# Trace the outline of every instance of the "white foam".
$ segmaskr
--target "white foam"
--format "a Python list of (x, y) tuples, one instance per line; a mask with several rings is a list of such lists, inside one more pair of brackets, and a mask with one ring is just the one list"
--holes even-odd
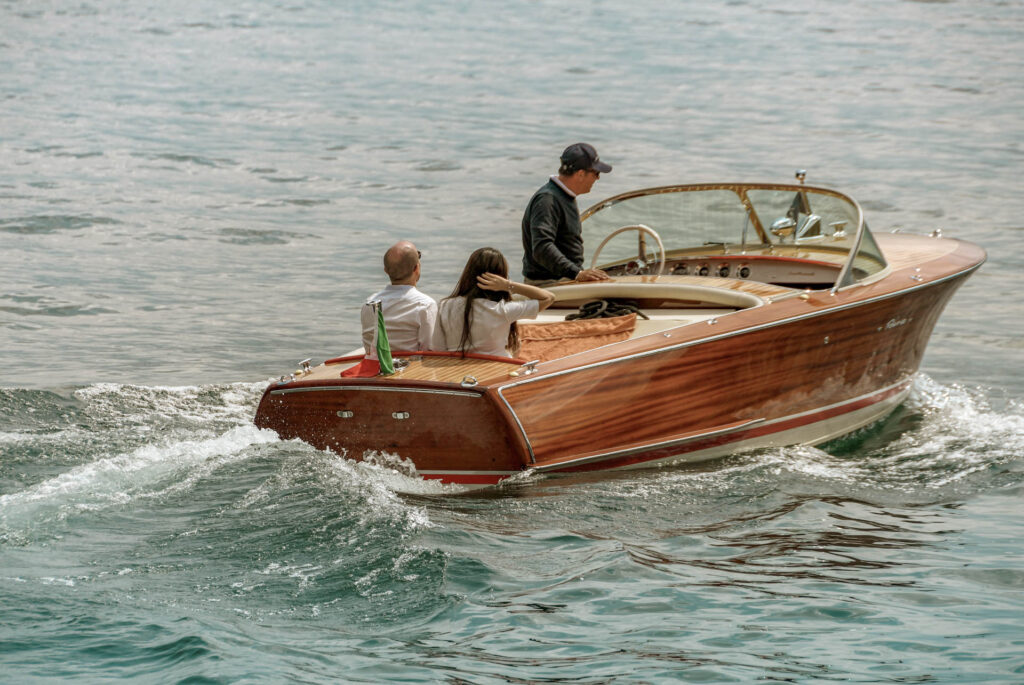
[(930, 487), (941, 487), (997, 464), (1012, 462), (1024, 451), (1024, 406), (1011, 400), (1003, 411), (993, 410), (984, 389), (969, 389), (959, 385), (943, 386), (923, 374), (918, 377), (907, 405), (923, 414), (924, 419), (920, 427), (903, 435), (888, 448), (885, 463), (890, 472), (941, 469), (949, 472), (945, 476), (929, 479)]
[(496, 486), (499, 490), (505, 488), (511, 488), (538, 483), (544, 480), (548, 477), (545, 473), (537, 471), (533, 469), (526, 469), (501, 480)]
[[(432, 484), (417, 477), (374, 462), (356, 462), (343, 457), (333, 456), (327, 463), (327, 468), (342, 487), (350, 488), (353, 484), (359, 484), (361, 493), (367, 499), (367, 506), (362, 511), (361, 525), (369, 525), (379, 518), (391, 519), (397, 514), (401, 515), (411, 529), (433, 526), (424, 508), (410, 507), (397, 496), (399, 492), (419, 494), (434, 494), (450, 487), (439, 483)], [(381, 461), (388, 462), (386, 457)]]
[(407, 494), (434, 495), (460, 493), (466, 491), (466, 487), (456, 484), (446, 484), (437, 479), (426, 479), (419, 476), (412, 460), (403, 458), (397, 454), (378, 451), (365, 452), (361, 462), (352, 462), (357, 470), (365, 477), (380, 481), (391, 490)]
[[(129, 452), (115, 455), (77, 466), (63, 473), (18, 492), (0, 496), (0, 529), (19, 529), (53, 519), (62, 520), (71, 512), (97, 509), (129, 502), (136, 498), (156, 496), (189, 487), (215, 468), (247, 457), (246, 448), (252, 445), (278, 441), (275, 433), (248, 425), (234, 428), (214, 438), (192, 441), (177, 441), (166, 444), (147, 444)], [(170, 480), (170, 484), (159, 488)]]
[(60, 446), (69, 442), (82, 439), (88, 433), (78, 428), (71, 428), (63, 430), (43, 433), (39, 432), (0, 432), (0, 444), (13, 444), (32, 443), (38, 445), (44, 444)]
[[(275, 493), (289, 490), (297, 484), (307, 481), (311, 472), (315, 475), (318, 487), (326, 498), (357, 496), (365, 502), (359, 508), (359, 528), (372, 527), (383, 522), (389, 525), (396, 523), (408, 531), (433, 526), (424, 507), (411, 506), (398, 495), (401, 491), (433, 494), (452, 491), (451, 486), (430, 483), (378, 463), (357, 462), (332, 452), (318, 450), (296, 439), (287, 442), (308, 452), (308, 458), (292, 461), (281, 470), (245, 494), (240, 504), (243, 508), (274, 508)], [(390, 461), (393, 457), (382, 460)]]
[(143, 386), (106, 383), (99, 383), (75, 391), (74, 396), (84, 402), (88, 412), (102, 416), (106, 419), (116, 418), (123, 422), (146, 424), (152, 422), (154, 415), (170, 419), (180, 419), (201, 424), (216, 420), (224, 420), (238, 423), (251, 421), (256, 402), (265, 388), (265, 383), (240, 383), (212, 386)]
[(0, 444), (5, 443), (17, 443), (28, 442), (37, 438), (38, 436), (32, 433), (15, 433), (0, 431)]

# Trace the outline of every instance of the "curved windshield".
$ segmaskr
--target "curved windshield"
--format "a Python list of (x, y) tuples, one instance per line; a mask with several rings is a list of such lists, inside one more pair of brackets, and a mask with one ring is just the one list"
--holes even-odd
[[(606, 238), (621, 227), (642, 224), (655, 230), (661, 238), (668, 257), (697, 254), (761, 254), (822, 259), (836, 263), (837, 270), (834, 287), (844, 286), (886, 268), (885, 260), (863, 221), (861, 208), (853, 199), (835, 191), (807, 186), (752, 184), (702, 184), (648, 189), (613, 197), (590, 208), (583, 215), (583, 235), (588, 255), (592, 255)], [(612, 238), (600, 249), (600, 266), (613, 266), (650, 252), (651, 238), (644, 239), (641, 232), (626, 231)]]

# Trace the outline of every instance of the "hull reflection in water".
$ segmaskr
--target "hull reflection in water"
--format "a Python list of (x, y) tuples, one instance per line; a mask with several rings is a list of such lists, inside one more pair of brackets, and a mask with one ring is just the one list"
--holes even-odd
[[(413, 463), (421, 476), (468, 485), (491, 485), (527, 469), (557, 473), (637, 468), (678, 461), (700, 461), (751, 448), (824, 443), (884, 417), (906, 397), (936, 321), (953, 293), (985, 259), (984, 251), (968, 242), (902, 234), (872, 235), (858, 203), (837, 191), (803, 185), (738, 183), (661, 187), (629, 193), (600, 202), (583, 215), (584, 241), (597, 247), (593, 261), (613, 277), (609, 283), (555, 283), (556, 302), (533, 323), (520, 325), (524, 344), (517, 360), (416, 350), (399, 356), (409, 363), (389, 377), (341, 378), (342, 371), (360, 362), (362, 356), (342, 357), (272, 383), (265, 391), (255, 418), (258, 425), (357, 460), (374, 451), (393, 452)], [(635, 304), (639, 312), (595, 322), (565, 318), (593, 301)]]

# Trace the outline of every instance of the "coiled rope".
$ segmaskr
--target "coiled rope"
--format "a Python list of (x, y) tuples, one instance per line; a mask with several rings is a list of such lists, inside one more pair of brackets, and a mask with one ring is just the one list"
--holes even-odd
[(623, 299), (600, 299), (587, 302), (580, 306), (577, 312), (565, 316), (565, 320), (608, 318), (631, 314), (635, 314), (642, 319), (648, 320), (650, 318), (639, 310), (638, 301)]

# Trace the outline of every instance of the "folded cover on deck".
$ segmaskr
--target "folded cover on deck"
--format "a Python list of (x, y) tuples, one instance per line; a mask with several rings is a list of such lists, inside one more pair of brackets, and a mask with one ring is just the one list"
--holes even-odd
[(521, 359), (546, 361), (628, 339), (635, 327), (636, 314), (600, 319), (587, 319), (550, 323), (518, 323), (518, 331), (521, 347), (516, 356)]

